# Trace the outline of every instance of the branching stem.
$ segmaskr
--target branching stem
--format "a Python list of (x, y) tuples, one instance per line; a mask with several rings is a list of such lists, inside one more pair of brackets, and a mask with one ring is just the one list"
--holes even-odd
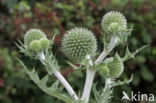
[[(62, 75), (59, 71), (56, 71), (53, 73), (62, 84), (66, 89), (71, 96), (73, 96), (75, 100), (78, 100), (78, 97), (70, 85), (67, 81)], [(45, 56), (43, 52), (41, 52), (42, 53), (39, 53), (40, 60), (45, 66), (46, 64), (44, 63), (45, 57)]]
[[(88, 103), (89, 99), (92, 86), (95, 74), (97, 70), (92, 70), (87, 67), (86, 74), (86, 79), (84, 88), (83, 93), (81, 99), (82, 100), (86, 101), (84, 102), (87, 103)], [(112, 50), (115, 46), (118, 40), (118, 38), (116, 37), (112, 37), (110, 42), (108, 46), (108, 52), (111, 52)], [(95, 64), (100, 64), (98, 63), (102, 62), (102, 60), (109, 54), (105, 51), (107, 50), (103, 50), (103, 51), (100, 55), (95, 62)], [(93, 63), (89, 61), (89, 64), (92, 65)]]

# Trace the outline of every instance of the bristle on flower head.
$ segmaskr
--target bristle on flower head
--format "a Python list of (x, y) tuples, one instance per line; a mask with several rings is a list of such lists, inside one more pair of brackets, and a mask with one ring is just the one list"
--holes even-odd
[(67, 57), (72, 60), (75, 61), (79, 62), (83, 60), (87, 54), (91, 54), (95, 52), (97, 47), (97, 44), (96, 39), (92, 32), (85, 28), (76, 28), (78, 27), (74, 28), (67, 32), (64, 36), (62, 42), (62, 50), (63, 52), (66, 56)]
[(111, 34), (119, 34), (126, 30), (127, 28), (127, 21), (125, 17), (122, 13), (114, 11), (112, 11), (107, 13), (103, 16), (103, 18), (101, 23), (102, 29), (106, 32), (104, 33)]

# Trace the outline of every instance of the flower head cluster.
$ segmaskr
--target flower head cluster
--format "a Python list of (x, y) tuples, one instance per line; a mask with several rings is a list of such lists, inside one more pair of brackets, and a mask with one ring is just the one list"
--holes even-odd
[(28, 50), (32, 51), (33, 52), (38, 52), (43, 51), (49, 48), (50, 46), (50, 42), (47, 38), (45, 34), (39, 29), (31, 29), (27, 31), (24, 38), (24, 44)]

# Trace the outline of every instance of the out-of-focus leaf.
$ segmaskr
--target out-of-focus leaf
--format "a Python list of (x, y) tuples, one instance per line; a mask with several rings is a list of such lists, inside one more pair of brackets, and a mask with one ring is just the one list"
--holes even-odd
[(149, 82), (152, 82), (154, 79), (154, 77), (150, 70), (145, 66), (143, 64), (141, 67), (141, 76), (146, 80)]

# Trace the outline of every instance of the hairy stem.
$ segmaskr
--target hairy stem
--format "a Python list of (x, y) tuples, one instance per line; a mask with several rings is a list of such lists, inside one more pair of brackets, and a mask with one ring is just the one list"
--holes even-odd
[[(87, 68), (86, 79), (84, 88), (83, 93), (81, 99), (82, 100), (86, 101), (84, 102), (87, 103), (88, 103), (89, 99), (92, 86), (95, 74), (97, 70), (91, 70)], [(115, 46), (117, 42), (118, 38), (116, 37), (112, 37), (110, 42), (108, 46), (108, 52), (111, 52), (112, 50)], [(100, 55), (95, 62), (95, 64), (100, 64), (98, 63), (102, 62), (102, 60), (109, 54), (105, 51), (107, 50), (103, 50), (103, 51)], [(89, 61), (89, 64), (92, 65), (92, 62)]]
[[(71, 96), (73, 96), (75, 100), (78, 100), (78, 97), (70, 85), (67, 81), (62, 75), (59, 71), (57, 71), (53, 73), (62, 84), (66, 89)], [(40, 61), (43, 63), (41, 64), (47, 65), (44, 63), (45, 57), (45, 56), (43, 52), (39, 53)]]

